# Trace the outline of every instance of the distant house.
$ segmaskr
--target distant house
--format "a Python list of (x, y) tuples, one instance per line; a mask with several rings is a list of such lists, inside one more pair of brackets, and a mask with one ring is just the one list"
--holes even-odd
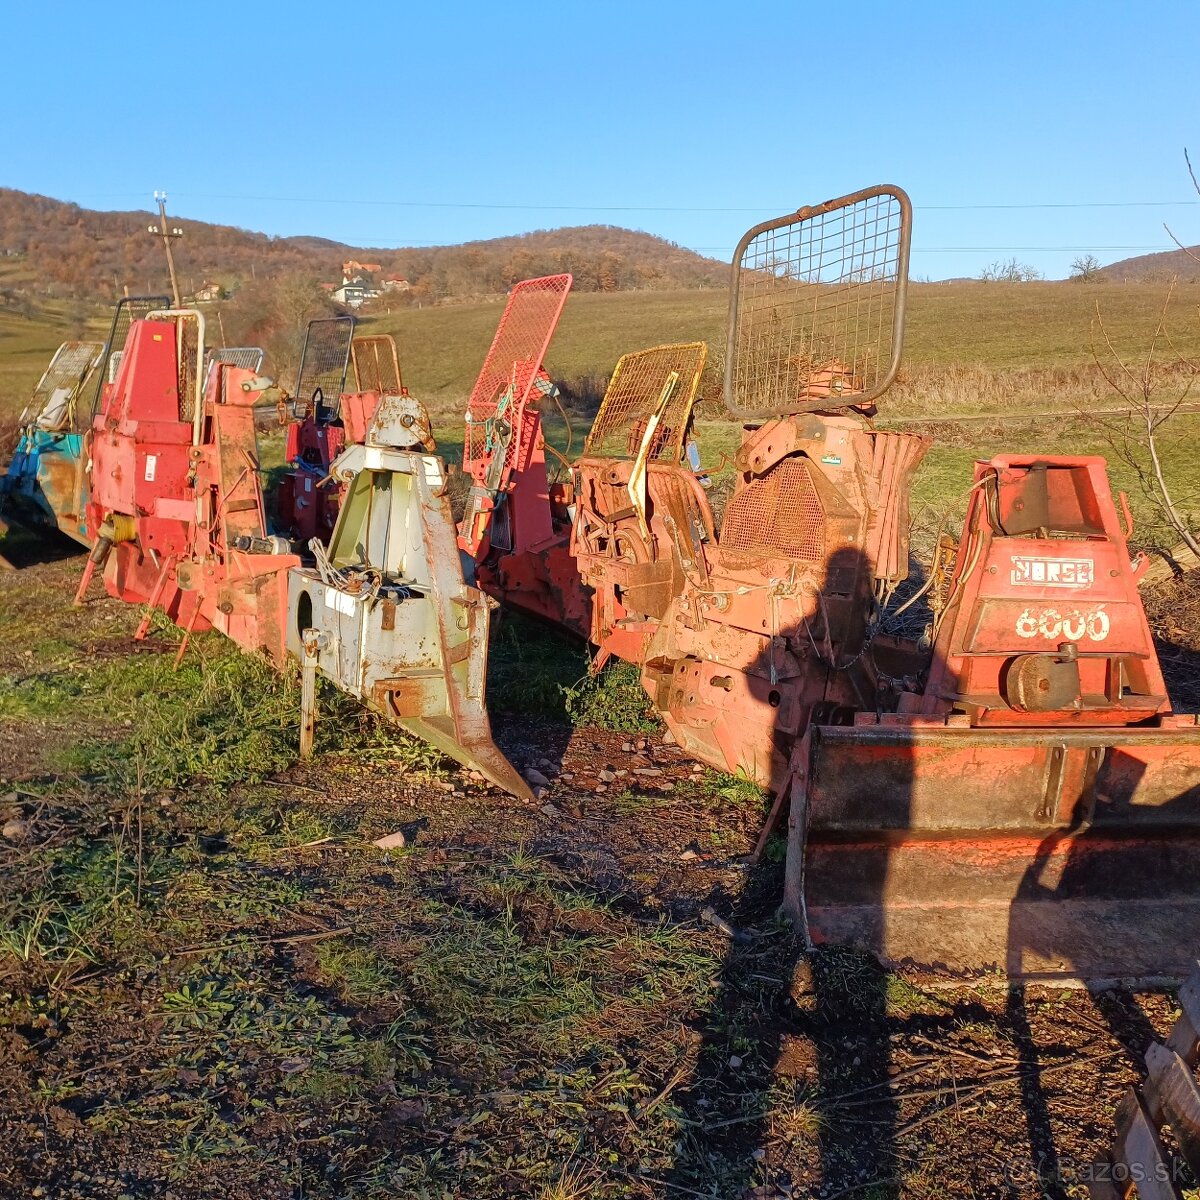
[(369, 264), (361, 263), (355, 260), (348, 260), (341, 265), (344, 279), (351, 279), (358, 275), (363, 273), (374, 274), (380, 272), (383, 267), (379, 264)]
[(361, 306), (368, 295), (366, 287), (360, 282), (344, 282), (332, 290), (331, 295), (334, 300), (349, 307), (355, 308)]
[(195, 292), (194, 299), (195, 303), (211, 303), (221, 300), (225, 294), (223, 287), (218, 283), (206, 281)]
[(384, 278), (381, 283), (382, 292), (390, 292), (407, 291), (411, 289), (411, 284), (407, 278), (397, 275), (393, 275)]

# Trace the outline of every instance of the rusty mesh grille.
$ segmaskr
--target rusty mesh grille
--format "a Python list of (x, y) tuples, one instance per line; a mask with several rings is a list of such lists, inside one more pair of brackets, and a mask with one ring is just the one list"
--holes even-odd
[(119, 358), (123, 354), (129, 329), (133, 321), (144, 318), (148, 312), (169, 308), (171, 301), (167, 296), (123, 297), (116, 306), (108, 338), (104, 345), (100, 368), (96, 375), (96, 384), (93, 394), (91, 407), (92, 417), (98, 412), (105, 385), (115, 379), (115, 367), (110, 368), (111, 362), (115, 357), (119, 365)]
[[(464, 465), (469, 471), (488, 463), (497, 446), (506, 436), (499, 427), (506, 423), (511, 431), (513, 416), (521, 412), (532, 388), (572, 283), (570, 273), (521, 281), (512, 288), (496, 333), (468, 402), (464, 449)], [(507, 438), (509, 455), (514, 452), (519, 439)]]
[(336, 409), (340, 396), (344, 390), (355, 321), (351, 315), (310, 321), (307, 327), (293, 397), (304, 402), (311, 402), (318, 388), (321, 392), (324, 405)]
[(725, 386), (727, 405), (739, 417), (837, 408), (870, 401), (889, 385), (897, 368), (902, 335), (911, 213), (908, 197), (897, 189), (875, 188), (756, 227), (745, 235), (734, 257)]
[[(35, 417), (42, 413), (56, 393), (66, 392), (69, 408), (73, 411), (75, 398), (103, 353), (103, 344), (91, 342), (66, 342), (59, 347), (32, 394), (30, 409)], [(70, 420), (72, 412), (68, 411), (65, 419)]]
[(173, 315), (176, 323), (177, 379), (180, 421), (190, 422), (194, 419), (198, 397), (198, 352), (200, 348), (200, 320), (194, 313), (177, 313)]
[(706, 343), (696, 342), (662, 346), (626, 355), (619, 360), (586, 443), (585, 454), (608, 457), (633, 457), (637, 454), (651, 417), (658, 412), (672, 374), (677, 375), (652, 438), (649, 459), (657, 461), (676, 463), (682, 458), (684, 441), (707, 353)]
[(403, 387), (396, 345), (391, 335), (376, 335), (353, 338), (351, 351), (354, 374), (357, 390), (361, 392), (371, 391), (384, 395), (403, 395)]
[(734, 495), (727, 504), (719, 543), (722, 548), (746, 554), (791, 558), (811, 562), (820, 562), (825, 558), (824, 509), (805, 462), (797, 458), (786, 458)]

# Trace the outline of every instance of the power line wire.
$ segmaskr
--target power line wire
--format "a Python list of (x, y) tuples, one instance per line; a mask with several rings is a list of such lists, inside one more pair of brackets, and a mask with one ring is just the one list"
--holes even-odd
[[(393, 200), (356, 197), (330, 198), (295, 196), (288, 197), (176, 192), (176, 196), (195, 200), (248, 201), (276, 203), (297, 203), (407, 208), (566, 212), (623, 212), (698, 213), (754, 213), (781, 211), (772, 205), (749, 207), (711, 207), (632, 205), (556, 205), (477, 202)], [(967, 211), (1187, 207), (1200, 206), (1200, 200), (1167, 200), (1163, 201), (1098, 202), (1040, 202), (1012, 204), (913, 205), (917, 211)]]

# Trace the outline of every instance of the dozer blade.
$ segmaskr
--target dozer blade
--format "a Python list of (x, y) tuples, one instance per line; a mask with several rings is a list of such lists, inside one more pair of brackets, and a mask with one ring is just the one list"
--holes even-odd
[(378, 409), (365, 445), (350, 446), (335, 462), (332, 474), (349, 485), (327, 552), (314, 542), (317, 569), (293, 569), (289, 581), (289, 650), (303, 661), (307, 641), (316, 670), (396, 723), (520, 799), (533, 799), (528, 785), (493, 742), (485, 703), (490, 601), (465, 581), (441, 458), (408, 449), (429, 440), (428, 417), (411, 397), (386, 397)]
[(873, 722), (849, 727), (815, 727), (797, 748), (793, 761), (786, 908), (807, 920), (812, 940), (855, 944), (891, 964), (909, 963), (950, 974), (997, 970), (1014, 979), (1103, 981), (1181, 978), (1190, 969), (1200, 935), (1200, 729), (1193, 718), (1164, 718), (1161, 727), (1056, 730), (980, 729), (900, 717), (877, 725)]

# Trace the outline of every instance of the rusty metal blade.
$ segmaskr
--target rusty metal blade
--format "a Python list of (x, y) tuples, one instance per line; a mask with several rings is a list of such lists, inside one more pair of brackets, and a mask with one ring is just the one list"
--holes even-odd
[(498, 788), (521, 799), (533, 799), (529, 786), (492, 740), (490, 729), (480, 731), (473, 736), (462, 731), (444, 727), (434, 720), (422, 718), (396, 719), (402, 728), (433, 745), (443, 753), (469, 769), (477, 771)]
[[(519, 798), (533, 799), (529, 787), (493, 742), (485, 703), (490, 600), (465, 581), (441, 458), (404, 448), (413, 438), (400, 407), (385, 404), (376, 413), (365, 444), (348, 447), (332, 466), (334, 474), (349, 484), (327, 552), (314, 541), (317, 569), (294, 569), (289, 576), (288, 651), (301, 659), (306, 630), (315, 630), (316, 669), (344, 690), (356, 696), (404, 728)], [(429, 420), (422, 414), (418, 425), (427, 429)]]
[(789, 897), (792, 909), (805, 913), (813, 940), (856, 944), (892, 963), (909, 962), (948, 973), (1000, 970), (1011, 978), (1104, 980), (1183, 977), (1193, 964), (1200, 926), (1200, 731), (1194, 727), (1034, 731), (884, 725), (813, 729), (803, 776), (802, 823), (791, 823), (788, 854), (804, 857), (789, 870), (804, 894)]

